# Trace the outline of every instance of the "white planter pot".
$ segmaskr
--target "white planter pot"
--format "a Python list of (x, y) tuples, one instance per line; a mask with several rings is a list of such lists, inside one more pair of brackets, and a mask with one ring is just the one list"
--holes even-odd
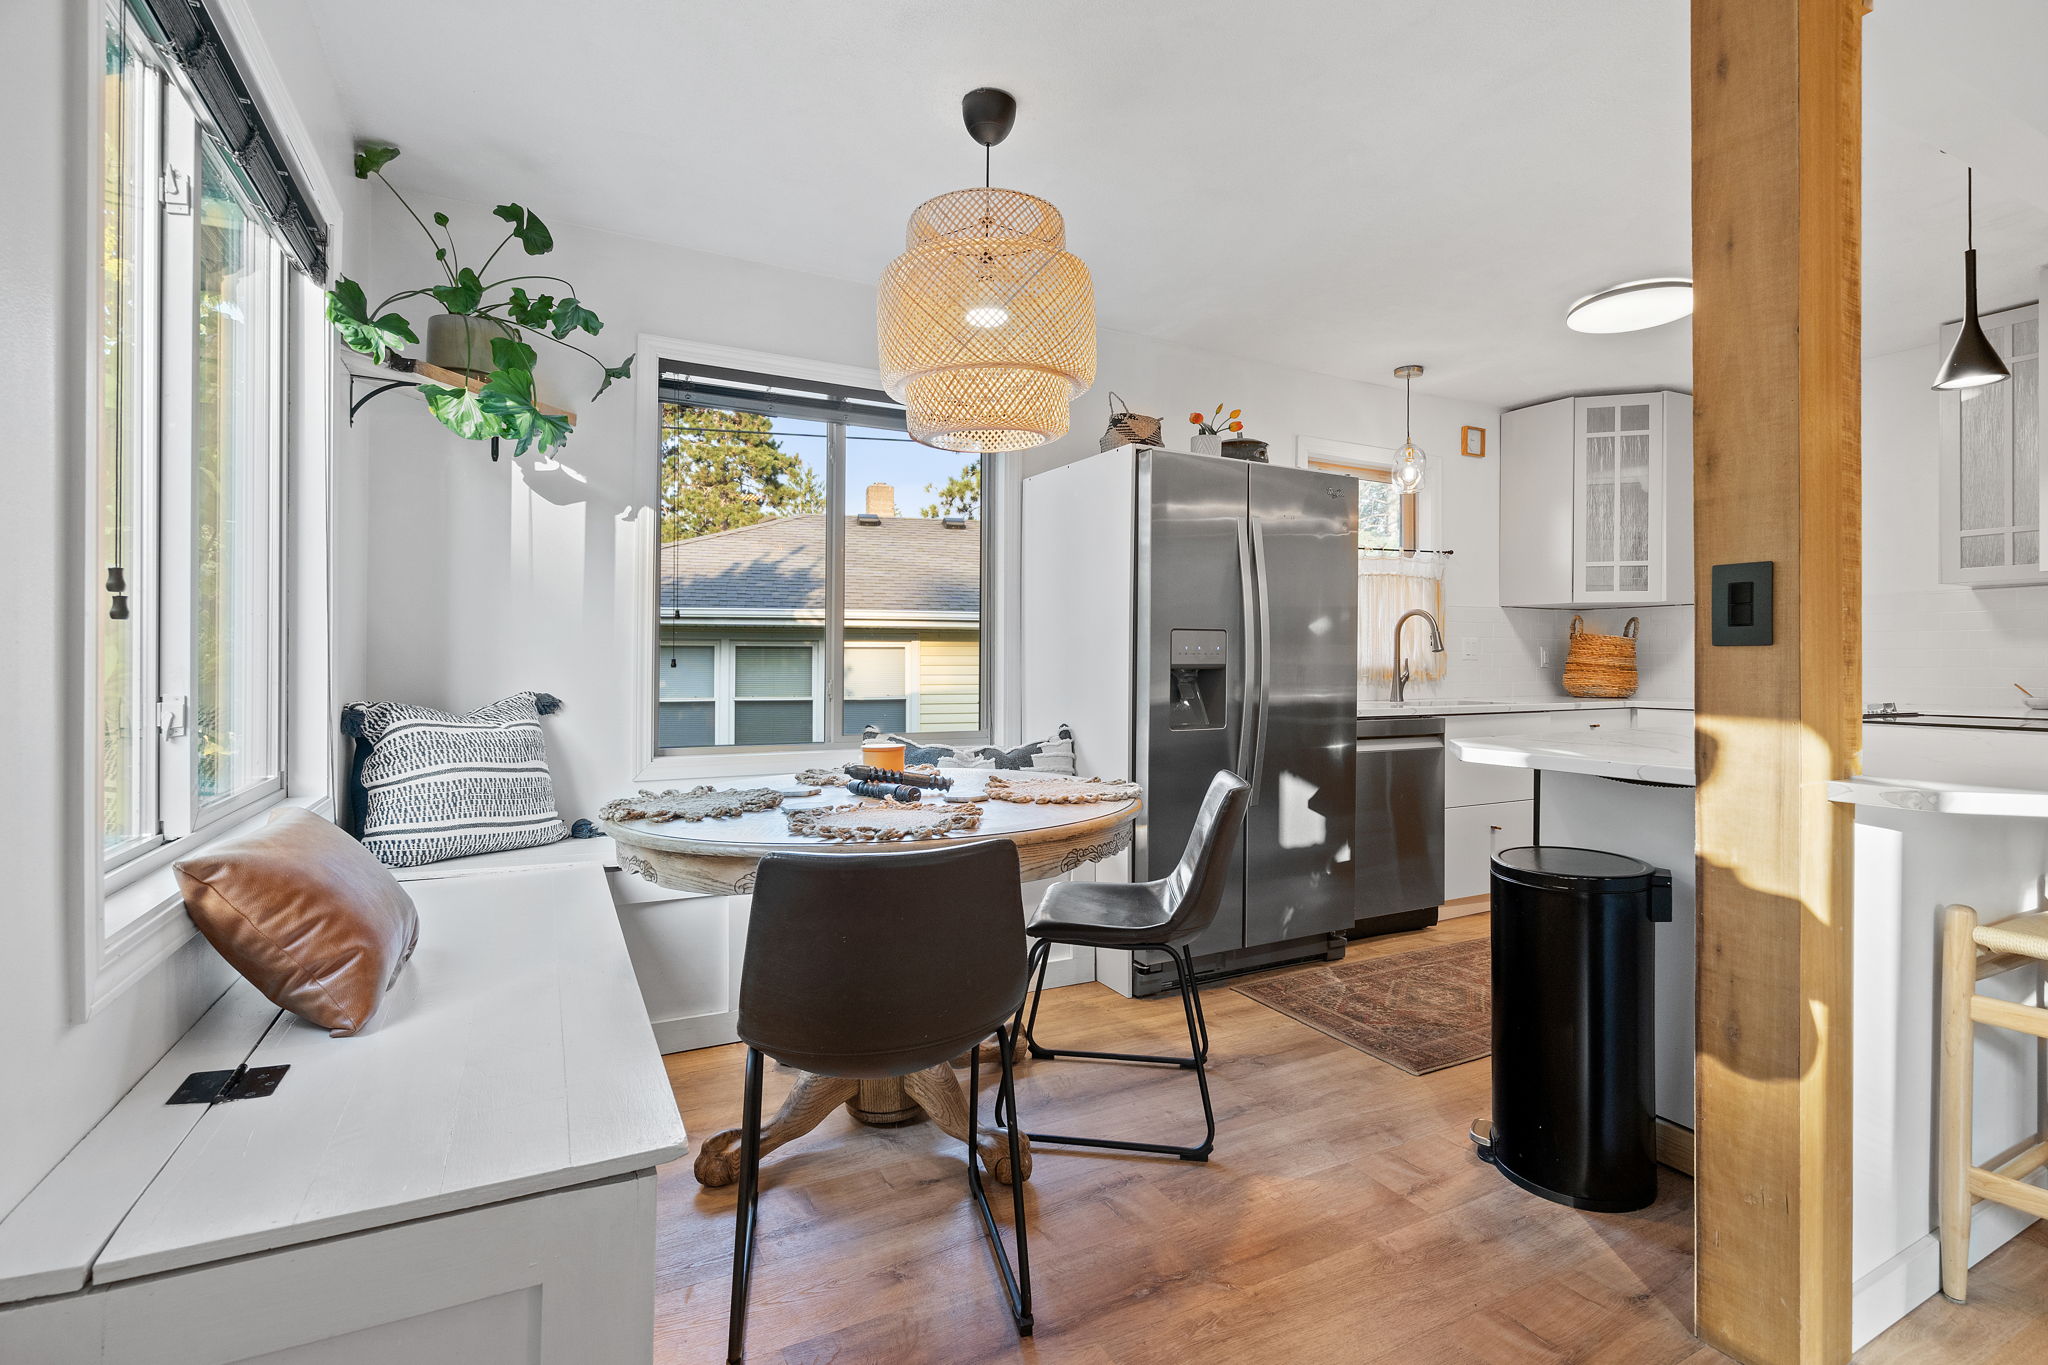
[(1197, 433), (1190, 438), (1190, 449), (1192, 453), (1220, 457), (1222, 453), (1222, 434), (1201, 434)]
[(489, 319), (443, 314), (428, 318), (425, 355), (425, 363), (478, 376), (487, 375), (492, 368), (491, 339), (497, 337), (518, 340), (518, 334), (512, 327)]

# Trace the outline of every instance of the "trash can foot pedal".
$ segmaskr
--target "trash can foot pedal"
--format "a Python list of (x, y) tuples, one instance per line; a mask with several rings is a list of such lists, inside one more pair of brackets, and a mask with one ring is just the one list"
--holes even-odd
[(1481, 1159), (1491, 1163), (1493, 1159), (1493, 1127), (1490, 1120), (1482, 1118), (1473, 1120), (1469, 1132), (1469, 1136), (1476, 1149), (1476, 1153)]

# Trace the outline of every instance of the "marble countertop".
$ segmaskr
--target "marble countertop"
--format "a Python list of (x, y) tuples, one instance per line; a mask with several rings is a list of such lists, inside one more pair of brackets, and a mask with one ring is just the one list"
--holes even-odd
[(2048, 732), (2048, 708), (2015, 706), (1965, 709), (1923, 709), (1903, 708), (1895, 714), (1872, 712), (1866, 715), (1865, 725), (1894, 725), (1908, 727), (1987, 729), (2020, 732)]
[(2048, 818), (2048, 791), (1970, 784), (1868, 776), (1859, 776), (1827, 784), (1831, 802), (1912, 811), (1959, 814)]
[(1596, 733), (1572, 734), (1512, 734), (1449, 738), (1445, 744), (1450, 753), (1466, 762), (1690, 786), (1695, 783), (1693, 741), (1689, 730), (1666, 731), (1629, 728)]
[(1563, 711), (1633, 709), (1691, 711), (1694, 706), (1689, 699), (1630, 698), (1624, 699), (1589, 699), (1564, 696), (1495, 699), (1447, 698), (1416, 696), (1398, 704), (1361, 695), (1357, 713), (1359, 718), (1382, 718), (1408, 715), (1429, 716), (1500, 714)]

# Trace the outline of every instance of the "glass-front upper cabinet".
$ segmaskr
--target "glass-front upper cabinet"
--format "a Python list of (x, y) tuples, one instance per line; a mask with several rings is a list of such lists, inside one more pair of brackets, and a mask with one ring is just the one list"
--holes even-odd
[(1651, 595), (1651, 510), (1654, 500), (1661, 500), (1661, 471), (1654, 467), (1649, 454), (1661, 418), (1662, 395), (1648, 395), (1580, 400), (1576, 405), (1578, 452), (1575, 486), (1578, 519), (1577, 592), (1591, 599), (1608, 595), (1633, 600)]
[[(2030, 304), (1982, 316), (1983, 331), (2010, 368), (2011, 380), (1969, 389), (1935, 391), (1940, 426), (1941, 488), (1941, 582), (1982, 585), (2043, 583), (2040, 542), (2043, 494), (2040, 475), (2042, 408), (2040, 387), (2039, 304)], [(1944, 355), (1956, 336), (1957, 323), (1943, 328), (1939, 345)]]
[(1693, 597), (1691, 533), (1691, 401), (1683, 392), (1661, 391), (1564, 398), (1503, 414), (1501, 465), (1501, 578), (1503, 606), (1625, 606), (1691, 602)]

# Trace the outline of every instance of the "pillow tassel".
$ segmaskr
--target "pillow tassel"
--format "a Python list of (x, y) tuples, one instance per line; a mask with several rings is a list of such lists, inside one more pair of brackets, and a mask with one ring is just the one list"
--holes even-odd
[(542, 692), (534, 694), (536, 710), (538, 714), (544, 716), (553, 714), (561, 708), (562, 702), (554, 695)]

